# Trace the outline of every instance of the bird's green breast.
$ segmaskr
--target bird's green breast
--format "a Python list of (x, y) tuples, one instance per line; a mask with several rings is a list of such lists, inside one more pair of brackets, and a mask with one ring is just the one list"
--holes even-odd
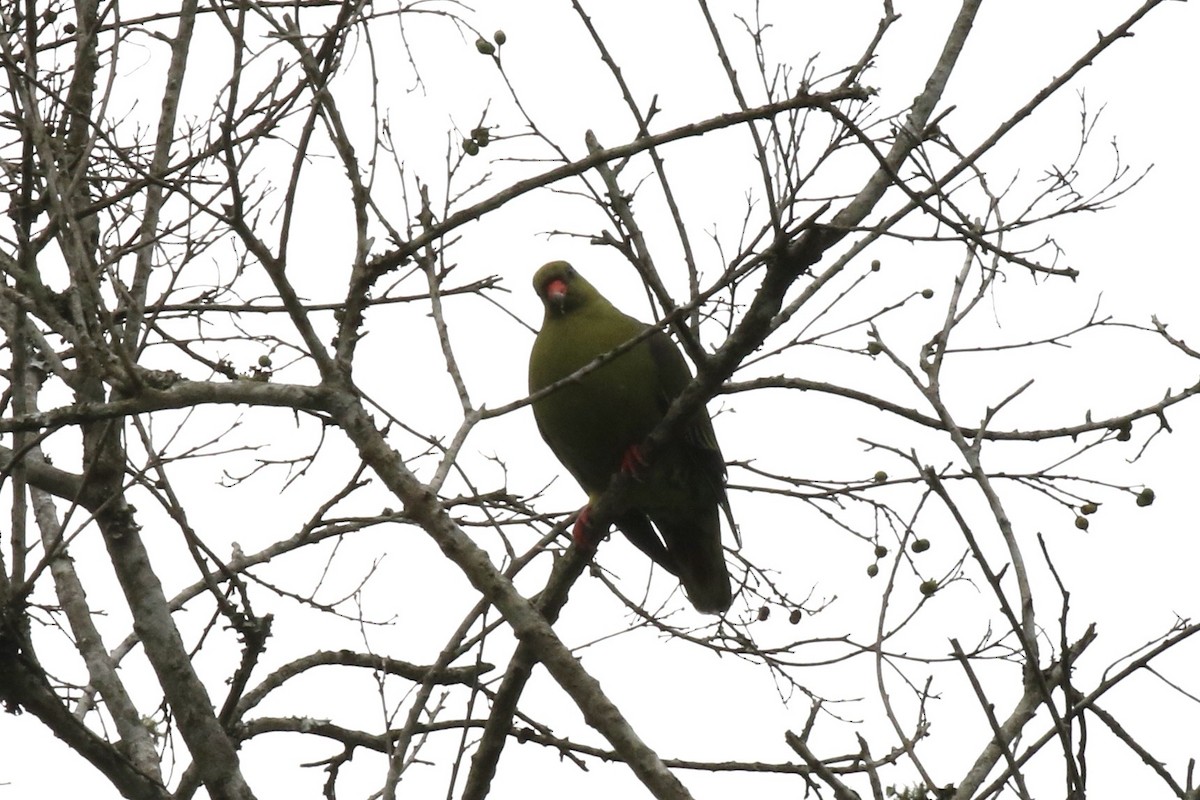
[[(649, 346), (643, 341), (587, 375), (566, 385), (533, 404), (537, 424), (554, 452), (589, 494), (603, 490), (628, 448), (641, 442), (662, 417), (660, 382)], [(532, 393), (558, 381), (638, 335), (645, 328), (641, 323), (618, 312), (601, 314), (584, 309), (564, 316), (548, 315), (534, 345), (530, 361), (529, 386)]]

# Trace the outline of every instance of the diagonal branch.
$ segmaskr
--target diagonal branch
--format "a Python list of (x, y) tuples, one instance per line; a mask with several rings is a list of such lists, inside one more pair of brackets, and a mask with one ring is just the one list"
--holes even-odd
[(556, 635), (548, 622), (533, 604), (517, 593), (511, 581), (497, 569), (491, 560), (452, 519), (434, 493), (422, 484), (376, 427), (355, 392), (344, 387), (330, 409), (334, 419), (357, 448), (360, 456), (405, 505), (406, 513), (434, 539), (445, 555), (461, 569), (477, 590), (498, 608), (521, 641), (528, 642), (535, 655), (580, 709), (587, 723), (604, 736), (656, 798), (690, 798), (690, 794), (654, 751), (645, 744), (592, 677)]

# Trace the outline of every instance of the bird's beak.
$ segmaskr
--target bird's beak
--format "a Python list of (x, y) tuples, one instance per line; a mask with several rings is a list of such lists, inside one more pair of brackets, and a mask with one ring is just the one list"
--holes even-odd
[(546, 296), (547, 300), (556, 310), (561, 311), (565, 303), (568, 289), (567, 283), (561, 279), (555, 279), (546, 284)]

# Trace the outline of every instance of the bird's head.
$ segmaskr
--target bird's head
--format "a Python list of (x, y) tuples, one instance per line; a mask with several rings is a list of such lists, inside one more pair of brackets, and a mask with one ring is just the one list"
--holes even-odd
[(580, 276), (570, 264), (564, 261), (553, 261), (542, 266), (534, 275), (533, 284), (535, 290), (542, 301), (548, 315), (561, 316), (577, 309), (598, 296), (596, 291), (587, 280)]

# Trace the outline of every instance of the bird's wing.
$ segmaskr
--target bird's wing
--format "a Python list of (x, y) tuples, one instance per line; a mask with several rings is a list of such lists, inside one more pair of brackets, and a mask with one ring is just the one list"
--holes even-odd
[(626, 538), (653, 561), (677, 577), (680, 573), (675, 557), (669, 552), (656, 532), (645, 514), (632, 510), (623, 514), (613, 522)]
[[(707, 409), (702, 406), (681, 432), (681, 447), (700, 468), (698, 475), (712, 492), (725, 515), (740, 547), (740, 533), (733, 518), (723, 483), (727, 474), (724, 460)], [(648, 344), (656, 370), (660, 406), (663, 414), (691, 381), (693, 376), (680, 350), (665, 332), (660, 331), (649, 337)]]
[[(691, 381), (693, 376), (680, 350), (665, 332), (660, 331), (651, 336), (648, 342), (656, 372), (658, 395), (661, 411), (665, 414), (670, 405), (683, 391)], [(720, 454), (720, 450), (707, 412), (698, 412), (682, 432), (684, 440), (694, 447)]]

